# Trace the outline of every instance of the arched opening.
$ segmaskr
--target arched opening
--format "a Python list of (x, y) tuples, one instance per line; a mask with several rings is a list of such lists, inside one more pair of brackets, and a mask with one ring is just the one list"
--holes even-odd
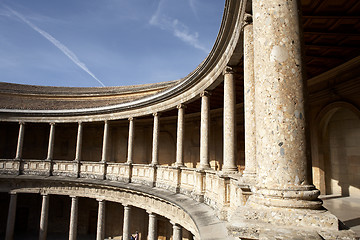
[(352, 110), (345, 108), (340, 108), (330, 117), (324, 138), (324, 141), (327, 145), (328, 150), (325, 159), (325, 174), (326, 194), (334, 194), (344, 196), (353, 196), (360, 197), (360, 123), (360, 119)]

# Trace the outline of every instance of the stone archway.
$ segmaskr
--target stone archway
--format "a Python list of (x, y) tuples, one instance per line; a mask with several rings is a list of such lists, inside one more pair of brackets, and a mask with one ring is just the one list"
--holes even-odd
[(334, 194), (344, 196), (354, 195), (355, 196), (360, 196), (360, 180), (358, 174), (358, 170), (360, 167), (360, 112), (354, 105), (344, 102), (336, 102), (325, 107), (319, 114), (315, 122), (317, 123), (313, 128), (313, 140), (313, 156), (314, 182), (323, 194)]

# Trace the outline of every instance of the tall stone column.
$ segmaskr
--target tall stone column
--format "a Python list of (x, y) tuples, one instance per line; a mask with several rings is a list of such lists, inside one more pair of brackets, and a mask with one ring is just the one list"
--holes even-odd
[(209, 100), (210, 92), (206, 91), (203, 91), (200, 96), (201, 96), (201, 106), (200, 137), (200, 168), (203, 169), (208, 169), (210, 168), (209, 159), (209, 136), (210, 126), (209, 128), (210, 122), (210, 105)]
[(77, 231), (78, 213), (78, 197), (76, 196), (71, 196), (71, 209), (70, 216), (69, 233), (69, 240), (76, 240), (77, 236)]
[(129, 129), (128, 144), (127, 161), (128, 164), (132, 164), (133, 162), (133, 154), (134, 136), (134, 120), (132, 117), (128, 119), (129, 121)]
[(317, 199), (319, 192), (311, 183), (307, 165), (309, 156), (307, 146), (307, 142), (305, 98), (305, 89), (306, 81), (303, 75), (300, 20), (299, 15), (300, 8), (299, 1), (275, 0), (264, 1), (260, 0), (253, 0), (254, 59), (255, 83), (256, 134), (257, 176), (258, 185), (256, 193), (252, 200), (261, 205), (295, 208), (318, 208), (322, 205)]
[(76, 146), (75, 161), (79, 162), (81, 159), (82, 146), (83, 132), (83, 123), (81, 122), (79, 122), (78, 125), (77, 137)]
[(179, 104), (177, 107), (178, 111), (177, 128), (177, 136), (176, 155), (176, 161), (175, 165), (178, 166), (184, 166), (183, 160), (184, 144), (184, 113), (185, 105), (183, 104)]
[(17, 193), (10, 193), (10, 202), (9, 207), (7, 220), (6, 231), (5, 240), (13, 240), (14, 236), (14, 231), (16, 215)]
[(102, 149), (102, 155), (101, 162), (106, 162), (107, 158), (107, 153), (108, 141), (109, 129), (109, 125), (108, 121), (105, 121), (104, 124), (103, 142)]
[(46, 240), (47, 236), (48, 219), (49, 205), (49, 195), (45, 194), (47, 195), (42, 195), (42, 203), (40, 221), (39, 240)]
[(22, 158), (23, 143), (24, 139), (25, 124), (24, 122), (20, 122), (19, 125), (19, 129), (17, 145), (16, 152), (15, 160), (21, 160)]
[(152, 160), (151, 164), (153, 165), (157, 165), (158, 163), (158, 155), (159, 142), (158, 144), (159, 138), (159, 113), (155, 113), (153, 114), (154, 118), (153, 133), (152, 151)]
[(54, 141), (55, 139), (55, 123), (50, 123), (50, 131), (49, 136), (48, 149), (47, 156), (46, 160), (52, 160), (53, 158)]
[(182, 240), (182, 227), (178, 224), (176, 223), (172, 223), (173, 227), (173, 240)]
[(97, 225), (97, 229), (96, 240), (104, 240), (105, 236), (105, 212), (106, 208), (105, 202), (106, 204), (105, 200), (101, 199), (99, 199), (98, 202), (98, 212)]
[(155, 214), (151, 212), (147, 212), (149, 213), (149, 217), (148, 234), (148, 240), (157, 240), (157, 219), (156, 214)]
[(237, 171), (236, 160), (236, 109), (235, 111), (236, 97), (235, 84), (234, 73), (233, 69), (230, 67), (228, 65), (224, 71), (224, 98), (223, 129), (224, 129), (223, 134), (223, 166), (222, 168), (223, 172), (233, 172)]
[(124, 214), (123, 231), (123, 238), (121, 239), (130, 239), (130, 229), (131, 213), (131, 206), (127, 205), (124, 205)]
[(245, 20), (248, 24), (244, 26), (244, 114), (245, 146), (245, 169), (243, 175), (246, 177), (255, 178), (256, 172), (256, 135), (255, 102), (255, 89), (254, 66), (254, 60), (253, 31), (252, 18), (249, 14)]
[(81, 161), (82, 146), (83, 132), (83, 124), (82, 122), (78, 122), (77, 138), (76, 142), (75, 159), (74, 161), (76, 162), (75, 165), (75, 171), (76, 177), (80, 177), (81, 165), (80, 161)]

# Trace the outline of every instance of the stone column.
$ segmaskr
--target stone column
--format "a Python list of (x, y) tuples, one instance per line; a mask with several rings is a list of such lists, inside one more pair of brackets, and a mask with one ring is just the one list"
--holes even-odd
[(223, 124), (223, 166), (222, 168), (223, 172), (233, 172), (237, 171), (236, 160), (236, 116), (236, 112), (235, 108), (236, 100), (235, 84), (234, 73), (233, 69), (230, 67), (228, 65), (224, 71), (224, 101)]
[(105, 236), (105, 205), (105, 200), (101, 199), (99, 199), (98, 202), (98, 212), (97, 225), (97, 229), (96, 240), (104, 240)]
[(82, 144), (83, 126), (82, 122), (79, 122), (78, 125), (77, 137), (76, 146), (75, 161), (80, 162), (81, 158)]
[(69, 240), (76, 240), (77, 236), (77, 230), (78, 212), (78, 197), (76, 196), (71, 196), (71, 208), (70, 217), (69, 234)]
[(131, 212), (131, 206), (127, 205), (124, 205), (124, 214), (123, 231), (123, 238), (121, 239), (130, 239), (130, 228)]
[(42, 195), (42, 205), (41, 210), (40, 225), (39, 236), (39, 240), (46, 240), (47, 236), (48, 217), (49, 207), (49, 195), (45, 194), (47, 195)]
[(128, 119), (129, 121), (129, 128), (128, 145), (127, 162), (128, 164), (132, 164), (133, 162), (133, 153), (134, 135), (134, 120), (132, 117)]
[(153, 133), (152, 151), (152, 160), (151, 164), (153, 165), (157, 165), (158, 163), (158, 151), (159, 143), (158, 145), (159, 135), (159, 113), (155, 113), (153, 114), (154, 118)]
[(10, 201), (8, 213), (6, 229), (6, 233), (5, 240), (13, 240), (14, 236), (14, 231), (16, 215), (17, 193), (10, 193)]
[(178, 224), (176, 223), (172, 223), (173, 227), (173, 240), (182, 240), (182, 227)]
[(249, 14), (245, 20), (248, 24), (244, 26), (244, 114), (245, 146), (245, 169), (243, 175), (246, 177), (254, 178), (256, 173), (256, 133), (255, 110), (255, 90), (254, 67), (253, 28), (251, 14), (250, 16)]
[(180, 104), (177, 106), (178, 110), (177, 129), (177, 137), (176, 156), (176, 161), (175, 165), (178, 166), (184, 166), (183, 159), (183, 152), (184, 146), (183, 148), (184, 142), (184, 112), (185, 106), (184, 104)]
[(200, 96), (201, 96), (201, 106), (200, 137), (200, 168), (203, 169), (208, 169), (210, 168), (209, 159), (209, 136), (210, 126), (209, 128), (210, 122), (210, 111), (209, 113), (210, 108), (209, 99), (210, 93), (207, 91), (203, 91)]
[(102, 155), (101, 162), (106, 162), (107, 158), (107, 151), (108, 141), (109, 129), (109, 125), (108, 121), (105, 121), (104, 124), (103, 142), (102, 149)]
[(149, 217), (148, 234), (148, 240), (157, 240), (157, 219), (156, 214), (155, 214), (151, 212), (147, 212), (149, 213)]
[(257, 179), (258, 183), (256, 193), (253, 197), (253, 201), (261, 205), (295, 208), (318, 208), (322, 205), (317, 199), (319, 192), (311, 183), (307, 165), (308, 159), (305, 100), (305, 87), (306, 81), (303, 74), (301, 40), (301, 30), (299, 14), (300, 10), (299, 1), (275, 0), (264, 1), (260, 0), (253, 0), (254, 57), (255, 87), (256, 134)]
[(80, 164), (81, 159), (82, 149), (83, 129), (83, 124), (82, 122), (78, 122), (77, 140), (76, 143), (75, 161), (76, 162), (75, 167), (75, 171), (76, 177), (80, 177), (81, 167), (81, 162)]
[(21, 160), (22, 158), (23, 143), (24, 139), (25, 124), (24, 122), (20, 122), (19, 125), (19, 129), (17, 145), (16, 152), (15, 160)]
[(50, 123), (50, 131), (49, 136), (48, 149), (47, 156), (46, 160), (52, 160), (53, 158), (54, 141), (55, 139), (55, 123)]

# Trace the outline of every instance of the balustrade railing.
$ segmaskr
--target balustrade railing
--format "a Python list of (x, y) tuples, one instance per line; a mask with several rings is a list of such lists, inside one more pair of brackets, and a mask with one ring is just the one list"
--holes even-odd
[(166, 189), (175, 193), (181, 193), (203, 202), (217, 210), (221, 214), (226, 214), (227, 210), (234, 209), (244, 204), (246, 200), (246, 187), (236, 179), (217, 171), (213, 170), (201, 170), (192, 168), (154, 165), (105, 162), (76, 161), (54, 160), (22, 160), (0, 159), (0, 175), (32, 175), (47, 176), (51, 175), (64, 177), (106, 180), (128, 183), (130, 182), (158, 188)]

